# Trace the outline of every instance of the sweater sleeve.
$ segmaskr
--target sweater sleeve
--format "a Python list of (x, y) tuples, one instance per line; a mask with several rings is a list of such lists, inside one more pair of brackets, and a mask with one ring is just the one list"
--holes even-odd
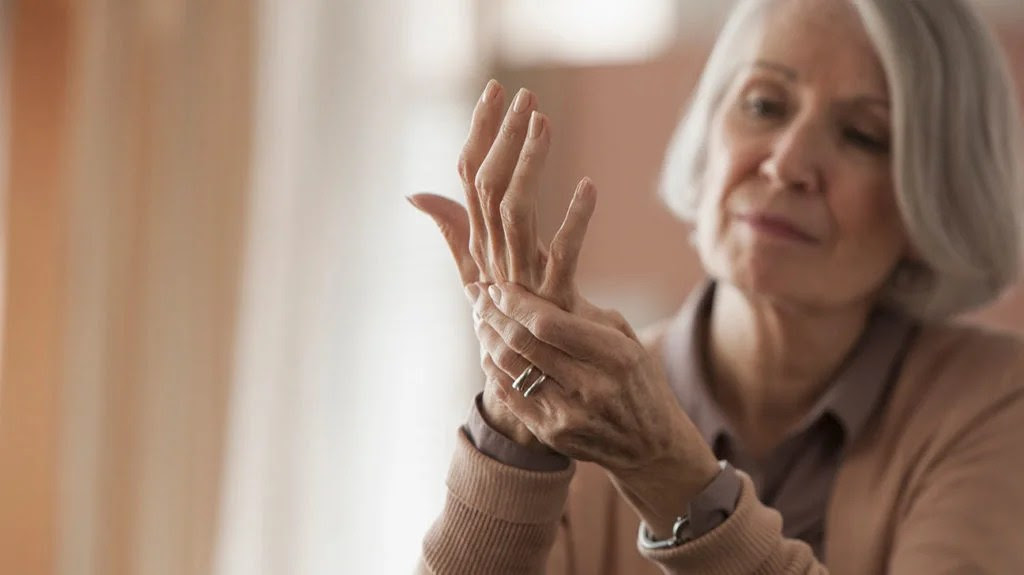
[(560, 471), (569, 467), (570, 458), (548, 449), (543, 450), (528, 448), (517, 443), (489, 425), (483, 415), (483, 394), (479, 393), (476, 397), (468, 415), (464, 430), (470, 441), (477, 449), (494, 460), (510, 466), (533, 471)]
[(1024, 458), (1020, 449), (1024, 442), (1024, 369), (1020, 369), (1000, 388), (987, 395), (987, 407), (971, 411), (971, 417), (965, 422), (957, 422), (953, 431), (932, 442), (936, 457), (930, 459), (925, 471), (910, 491), (912, 495), (901, 518), (888, 568), (890, 573), (974, 573), (983, 574), (1024, 573)]
[[(892, 512), (899, 515), (885, 571), (895, 575), (971, 573), (985, 574), (1024, 573), (1024, 530), (1020, 529), (1024, 516), (1024, 460), (1019, 449), (1024, 442), (1024, 362), (1020, 363), (1002, 385), (983, 395), (983, 406), (959, 411), (969, 413), (968, 418), (952, 417), (941, 426), (929, 446), (922, 472), (906, 487), (907, 503)], [(776, 574), (828, 573), (805, 543), (783, 537), (781, 515), (757, 501), (750, 477), (742, 476), (743, 486), (736, 511), (724, 523), (707, 534), (675, 549), (641, 553), (668, 573), (737, 574), (769, 573)]]
[(751, 478), (739, 471), (742, 482), (740, 496), (733, 514), (716, 528), (685, 544), (671, 549), (653, 550), (639, 549), (642, 556), (656, 563), (667, 574), (699, 573), (707, 575), (743, 575), (759, 573), (784, 574), (827, 574), (825, 567), (817, 561), (810, 546), (799, 540), (784, 538), (782, 534), (782, 518), (778, 512), (762, 504), (758, 499)]
[(555, 538), (575, 467), (573, 462), (563, 471), (537, 472), (508, 466), (486, 456), (472, 445), (464, 431), (460, 429), (447, 481), (448, 495), (442, 512), (425, 536), (418, 573), (436, 575), (477, 573), (542, 574)]

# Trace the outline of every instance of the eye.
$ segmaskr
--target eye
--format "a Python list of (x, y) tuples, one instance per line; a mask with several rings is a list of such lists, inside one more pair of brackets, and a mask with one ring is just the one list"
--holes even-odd
[(843, 137), (852, 144), (867, 151), (878, 154), (884, 154), (889, 152), (890, 146), (888, 140), (876, 137), (855, 128), (845, 128), (843, 131)]
[(753, 117), (771, 119), (784, 117), (786, 113), (786, 105), (784, 101), (778, 99), (774, 99), (759, 95), (752, 95), (744, 99), (743, 106), (744, 110)]

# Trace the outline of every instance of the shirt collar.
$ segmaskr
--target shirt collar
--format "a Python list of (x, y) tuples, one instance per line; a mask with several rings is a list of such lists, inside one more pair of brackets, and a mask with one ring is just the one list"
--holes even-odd
[[(879, 406), (890, 381), (894, 378), (916, 326), (912, 318), (880, 307), (870, 317), (863, 334), (833, 379), (832, 383), (797, 430), (804, 430), (827, 413), (839, 422), (843, 431), (843, 444), (848, 445), (860, 435), (870, 417)], [(713, 397), (705, 369), (701, 332), (710, 313), (716, 284), (709, 280), (692, 292), (666, 333), (663, 350), (669, 383), (681, 405), (710, 446), (723, 434), (731, 435), (728, 421)]]

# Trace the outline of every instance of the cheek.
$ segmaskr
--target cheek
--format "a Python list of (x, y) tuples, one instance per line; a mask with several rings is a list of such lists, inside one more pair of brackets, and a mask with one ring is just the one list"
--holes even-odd
[(906, 235), (892, 188), (887, 179), (878, 178), (871, 181), (854, 182), (833, 194), (829, 197), (830, 210), (837, 228), (838, 242), (846, 244), (877, 244), (891, 245), (893, 250), (904, 247)]
[(713, 136), (709, 148), (709, 172), (714, 176), (709, 183), (720, 199), (724, 197), (742, 181), (756, 176), (760, 168), (761, 162), (765, 160), (771, 148), (771, 138), (763, 135), (754, 134), (741, 126), (729, 115), (725, 115), (713, 129)]
[(697, 252), (706, 271), (712, 276), (721, 279), (728, 279), (736, 262), (742, 258), (742, 249), (731, 236), (726, 216), (727, 207), (744, 179), (750, 178), (751, 170), (756, 171), (758, 164), (751, 146), (737, 145), (735, 141), (727, 143), (720, 137), (710, 141), (707, 167), (702, 184), (702, 191), (697, 211), (695, 236)]
[(720, 130), (712, 129), (713, 134), (708, 149), (707, 163), (700, 186), (701, 190), (695, 223), (698, 248), (703, 258), (707, 256), (707, 250), (715, 244), (721, 232), (722, 220), (720, 207), (729, 188), (728, 184), (735, 160), (729, 149), (723, 145)]
[(740, 137), (726, 116), (719, 116), (712, 121), (707, 153), (707, 164), (701, 184), (701, 192), (696, 219), (698, 247), (702, 257), (706, 260), (720, 239), (723, 232), (725, 207), (730, 200), (730, 196), (741, 181), (749, 176), (752, 170), (756, 171), (758, 166), (755, 143), (749, 138)]
[(715, 212), (721, 214), (731, 200), (731, 197), (745, 180), (756, 178), (765, 153), (766, 144), (758, 139), (741, 133), (725, 119), (713, 126), (711, 139), (708, 148), (708, 161), (702, 188), (700, 212), (705, 216)]
[(887, 179), (880, 178), (874, 181), (853, 181), (845, 189), (836, 189), (829, 199), (829, 210), (834, 220), (836, 239), (830, 265), (836, 275), (846, 276), (847, 280), (867, 291), (885, 282), (897, 262), (907, 254), (907, 243), (905, 227), (902, 222), (891, 185)]

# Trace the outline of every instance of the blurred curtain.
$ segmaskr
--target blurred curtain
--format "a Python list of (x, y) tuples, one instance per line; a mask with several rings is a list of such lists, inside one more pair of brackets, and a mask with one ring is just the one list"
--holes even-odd
[(215, 540), (227, 395), (232, 370), (243, 223), (248, 190), (253, 58), (251, 4), (240, 0), (145, 0), (137, 2), (40, 0), (13, 4), (11, 164), (8, 212), (7, 307), (0, 423), (0, 572), (31, 575), (55, 573), (98, 575), (209, 573)]
[(58, 391), (62, 337), (60, 325), (66, 288), (63, 212), (66, 200), (62, 167), (66, 161), (66, 108), (67, 76), (63, 73), (69, 62), (68, 32), (72, 24), (66, 0), (42, 0), (17, 6), (4, 5), (4, 37), (10, 93), (9, 120), (4, 122), (10, 143), (5, 182), (4, 236), (6, 243), (2, 357), (0, 361), (0, 573), (52, 573), (55, 563), (56, 528)]
[[(11, 109), (9, 104), (10, 74), (10, 8), (6, 0), (0, 0), (0, 222), (6, 221), (6, 213), (8, 181), (9, 139), (9, 126)], [(5, 259), (6, 255), (7, 231), (5, 226), (0, 225), (0, 326), (3, 326), (3, 313), (5, 297), (4, 287), (6, 283), (4, 274), (6, 267)], [(3, 345), (3, 329), (0, 329), (0, 350)], [(0, 402), (3, 397), (2, 387), (0, 387)], [(0, 361), (2, 361), (2, 353), (0, 353)], [(2, 386), (2, 378), (0, 378), (0, 386)]]
[(443, 241), (430, 222), (407, 205), (402, 196), (428, 187), (459, 194), (455, 162), (481, 80), (475, 76), (470, 1), (387, 0), (366, 3), (302, 0), (285, 3), (266, 0), (259, 4), (259, 55), (252, 215), (249, 227), (226, 473), (217, 573), (227, 575), (370, 573), (411, 572), (422, 535), (442, 503), (444, 474), (458, 424), (479, 381), (469, 378), (475, 365), (468, 310)]
[(210, 572), (218, 518), (225, 420), (234, 349), (244, 217), (247, 211), (254, 55), (254, 10), (245, 0), (139, 1), (92, 0), (75, 4), (74, 57), (72, 61), (70, 161), (68, 167), (68, 282), (61, 439), (60, 573), (173, 575)]
[(358, 2), (205, 0), (80, 0), (35, 0), (12, 5), (11, 150), (5, 229), (8, 233), (0, 411), (0, 573), (111, 575), (398, 573), (413, 569), (422, 535), (443, 503), (444, 476), (457, 428), (480, 381), (467, 306), (443, 241), (431, 222), (405, 203), (403, 195), (424, 190), (461, 194), (454, 166), (483, 77), (471, 0)]

